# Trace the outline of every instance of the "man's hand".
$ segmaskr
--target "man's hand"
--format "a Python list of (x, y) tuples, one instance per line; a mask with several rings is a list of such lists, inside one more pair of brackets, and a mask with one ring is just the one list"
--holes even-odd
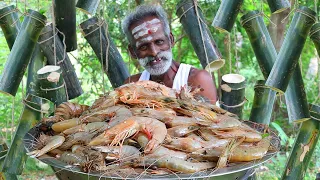
[(210, 73), (205, 70), (200, 70), (193, 68), (192, 67), (188, 81), (188, 85), (192, 87), (193, 89), (197, 87), (199, 87), (203, 89), (204, 90), (198, 93), (198, 94), (205, 97), (210, 100), (210, 103), (215, 104), (217, 100), (217, 90)]

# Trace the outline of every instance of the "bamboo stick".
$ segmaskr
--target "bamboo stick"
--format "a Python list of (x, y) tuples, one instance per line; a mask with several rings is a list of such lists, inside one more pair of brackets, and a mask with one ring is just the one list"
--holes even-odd
[(62, 69), (58, 66), (57, 66), (48, 65), (44, 67), (37, 71), (38, 85), (40, 89), (39, 91), (39, 95), (49, 100), (55, 104), (57, 106), (62, 103), (68, 101), (67, 95), (65, 87), (65, 82), (61, 74), (62, 74)]
[(210, 31), (205, 23), (205, 19), (201, 11), (201, 10), (193, 0), (180, 0), (177, 5), (177, 9), (176, 13), (179, 18), (182, 25), (186, 33), (189, 38), (194, 49), (198, 57), (203, 68), (210, 72), (216, 71), (222, 67), (225, 63), (217, 46), (210, 32)]
[(254, 98), (252, 106), (249, 120), (258, 123), (269, 125), (271, 119), (273, 108), (274, 103), (276, 98), (276, 92), (264, 86), (265, 82), (264, 80), (258, 80), (254, 88), (255, 94), (254, 93)]
[(316, 19), (315, 17), (316, 13), (312, 10), (306, 7), (302, 6), (297, 9), (295, 13), (288, 31), (286, 35), (285, 39), (271, 71), (266, 82), (266, 86), (267, 86), (281, 94), (283, 94), (286, 90), (295, 68), (298, 61), (304, 45), (312, 25), (315, 23)]
[[(3, 180), (17, 180), (17, 176), (13, 174), (5, 173), (7, 172), (1, 172), (0, 170), (0, 179)], [(6, 156), (0, 156), (0, 168), (1, 170)]]
[(242, 117), (242, 111), (245, 101), (245, 86), (246, 82), (244, 77), (242, 75), (236, 74), (227, 74), (222, 76), (221, 89), (222, 96), (221, 97), (221, 108), (226, 110), (237, 115), (241, 120)]
[(93, 15), (95, 14), (97, 9), (100, 2), (100, 0), (78, 0), (77, 4), (76, 5), (77, 8), (82, 11), (86, 13), (87, 14)]
[(310, 37), (312, 40), (317, 50), (319, 57), (320, 55), (320, 22), (316, 23), (312, 26), (312, 27), (310, 31)]
[(16, 40), (16, 41), (20, 43), (14, 43), (14, 44), (10, 53), (0, 80), (0, 91), (15, 96), (25, 71), (30, 60), (37, 41), (40, 33), (45, 24), (46, 17), (41, 14), (37, 12), (32, 10), (28, 10), (28, 12), (24, 19), (19, 33)]
[[(65, 80), (67, 90), (69, 99), (73, 99), (81, 95), (83, 92), (80, 82), (76, 74), (73, 66), (64, 47), (65, 47), (61, 41), (58, 37), (58, 33), (53, 36), (53, 28), (52, 23), (50, 23), (43, 29), (39, 37), (39, 41), (38, 42), (46, 57), (49, 65), (56, 65), (61, 66), (63, 79)], [(53, 55), (55, 54), (56, 56)]]
[(320, 124), (319, 122), (320, 118), (320, 107), (316, 105), (310, 105), (311, 120), (304, 121), (301, 126), (293, 148), (292, 150), (284, 172), (281, 179), (303, 179), (314, 151), (319, 138), (319, 134)]
[(39, 46), (40, 45), (36, 45), (35, 49), (32, 56), (31, 61), (29, 64), (28, 68), (28, 72), (26, 90), (26, 94), (32, 94), (36, 95), (39, 90), (37, 84), (37, 76), (36, 72), (44, 66), (44, 55)]
[(63, 38), (65, 38), (66, 50), (68, 52), (73, 51), (77, 49), (76, 20), (76, 1), (74, 0), (54, 0), (54, 10), (55, 24), (58, 29), (65, 35), (59, 34), (60, 39), (63, 40)]
[(7, 6), (1, 9), (0, 10), (0, 26), (2, 30), (8, 45), (10, 50), (12, 49), (14, 43), (19, 31), (21, 26), (18, 15), (17, 10), (14, 5), (10, 5), (12, 6)]
[[(261, 70), (265, 78), (267, 79), (277, 58), (277, 53), (262, 17), (262, 14), (258, 11), (252, 11), (241, 17), (241, 22), (247, 33), (253, 49), (258, 61)], [(308, 105), (304, 88), (304, 86), (299, 66), (297, 66), (290, 80), (285, 96), (289, 118), (289, 122), (298, 121), (303, 121), (309, 118)], [(271, 92), (267, 90), (264, 90), (265, 95), (270, 103), (266, 104), (266, 106), (260, 106), (264, 108), (261, 109), (252, 108), (252, 115), (250, 119), (257, 117), (267, 116), (271, 118), (273, 107), (273, 103), (275, 99), (276, 94)], [(268, 121), (265, 118), (266, 122), (270, 122), (270, 118)], [(258, 102), (260, 100), (257, 96)]]
[[(41, 113), (48, 113), (49, 102), (44, 99), (34, 95), (28, 94), (25, 100), (23, 101), (25, 106), (20, 117), (20, 122), (17, 128), (15, 135), (8, 152), (3, 165), (2, 172), (19, 175), (22, 173), (25, 161), (26, 161), (27, 157), (23, 142), (23, 138), (28, 131), (41, 119)], [(43, 104), (39, 104), (40, 101)]]
[(236, 20), (238, 14), (243, 3), (243, 0), (223, 0), (220, 5), (218, 10), (213, 21), (212, 26), (219, 30), (223, 32), (228, 32), (230, 33)]
[[(121, 56), (110, 35), (106, 30), (106, 24), (104, 21), (100, 20), (96, 17), (94, 17), (87, 20), (80, 24), (81, 31), (83, 35), (89, 43), (98, 58), (102, 64), (104, 70), (107, 74), (110, 81), (114, 89), (115, 88), (121, 86), (125, 80), (125, 79), (129, 77), (129, 72)], [(106, 53), (108, 48), (108, 53)]]
[(287, 0), (267, 0), (269, 7), (272, 13), (279, 13), (289, 8), (290, 8), (291, 5), (289, 1)]

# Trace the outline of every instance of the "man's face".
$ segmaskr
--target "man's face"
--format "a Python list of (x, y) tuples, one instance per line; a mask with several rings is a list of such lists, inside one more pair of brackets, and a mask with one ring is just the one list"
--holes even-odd
[(166, 37), (164, 30), (162, 22), (158, 18), (154, 16), (150, 16), (145, 18), (140, 22), (132, 25), (130, 28), (132, 34), (133, 42), (132, 46), (134, 46), (134, 52), (141, 66), (142, 66), (152, 75), (159, 75), (163, 74), (168, 71), (171, 65), (172, 61), (172, 57), (171, 42), (168, 34)]

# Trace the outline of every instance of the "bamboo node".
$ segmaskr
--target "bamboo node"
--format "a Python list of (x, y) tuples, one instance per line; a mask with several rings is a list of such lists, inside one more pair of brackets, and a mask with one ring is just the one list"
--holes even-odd
[(220, 104), (228, 108), (235, 108), (243, 106), (247, 101), (246, 97), (244, 100), (244, 102), (243, 100), (240, 104), (231, 106), (227, 105), (222, 102)]

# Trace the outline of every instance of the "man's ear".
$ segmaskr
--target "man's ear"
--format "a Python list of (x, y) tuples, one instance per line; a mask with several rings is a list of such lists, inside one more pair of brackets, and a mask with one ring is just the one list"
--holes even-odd
[(171, 47), (173, 47), (175, 44), (174, 37), (171, 31), (169, 36), (170, 38)]
[(129, 43), (128, 48), (129, 52), (131, 57), (135, 59), (137, 59), (137, 56), (135, 52), (134, 51), (134, 50), (130, 44)]

